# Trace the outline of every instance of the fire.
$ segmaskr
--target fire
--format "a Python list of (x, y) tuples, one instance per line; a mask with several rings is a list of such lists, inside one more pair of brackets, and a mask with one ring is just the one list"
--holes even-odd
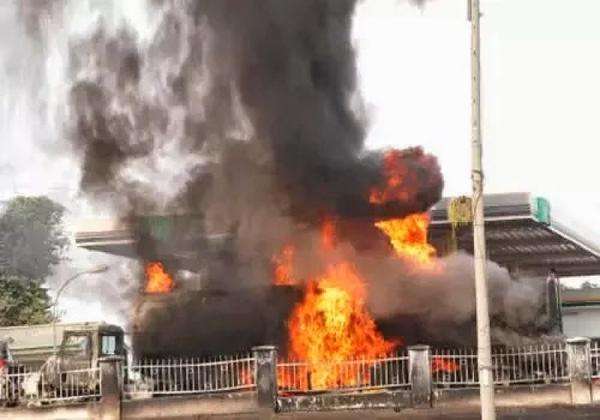
[(335, 246), (336, 237), (335, 226), (334, 221), (330, 219), (326, 219), (323, 223), (321, 229), (321, 241), (323, 249), (328, 250), (332, 250)]
[(459, 368), (459, 364), (451, 359), (446, 358), (437, 356), (432, 358), (431, 365), (431, 369), (433, 373), (437, 372), (452, 373), (456, 372)]
[(293, 274), (293, 267), (295, 248), (293, 245), (286, 245), (280, 254), (273, 257), (273, 263), (275, 264), (274, 277), (274, 284), (280, 286), (296, 284)]
[(395, 201), (410, 201), (415, 192), (413, 187), (410, 187), (416, 183), (411, 182), (411, 173), (405, 162), (405, 153), (411, 151), (411, 149), (405, 152), (393, 149), (385, 153), (383, 160), (383, 174), (385, 178), (385, 186), (371, 189), (369, 199), (370, 203), (375, 204), (383, 204)]
[(168, 293), (172, 291), (175, 285), (173, 280), (170, 275), (166, 272), (162, 263), (158, 262), (150, 262), (145, 266), (146, 281), (147, 279), (145, 293), (158, 294)]
[(427, 234), (429, 223), (429, 216), (425, 213), (415, 213), (404, 218), (398, 219), (393, 219), (376, 222), (375, 226), (381, 230), (388, 236), (393, 247), (397, 255), (419, 263), (425, 265), (431, 263), (436, 251), (434, 247), (427, 242)]
[(329, 265), (324, 274), (308, 283), (303, 301), (296, 306), (289, 321), (290, 351), (292, 357), (307, 362), (310, 375), (310, 383), (303, 385), (311, 389), (322, 389), (340, 385), (351, 386), (367, 380), (368, 371), (359, 372), (349, 367), (344, 369), (332, 369), (330, 364), (357, 358), (375, 358), (390, 352), (397, 344), (386, 340), (378, 331), (374, 321), (370, 316), (365, 306), (366, 291), (364, 282), (353, 265), (347, 262)]

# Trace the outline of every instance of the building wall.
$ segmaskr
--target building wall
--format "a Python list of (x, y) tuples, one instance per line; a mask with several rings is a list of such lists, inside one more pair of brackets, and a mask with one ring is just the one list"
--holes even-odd
[(593, 338), (600, 338), (600, 305), (597, 306), (563, 307), (562, 312), (563, 333), (568, 337), (583, 336)]

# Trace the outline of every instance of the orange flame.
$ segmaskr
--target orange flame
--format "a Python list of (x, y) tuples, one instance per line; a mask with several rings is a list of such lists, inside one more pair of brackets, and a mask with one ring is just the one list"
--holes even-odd
[(411, 185), (409, 177), (410, 173), (404, 161), (405, 156), (402, 151), (392, 149), (385, 153), (383, 160), (383, 173), (385, 177), (385, 185), (381, 188), (372, 188), (370, 192), (369, 201), (373, 204), (383, 204), (395, 201), (410, 201), (415, 192)]
[(255, 374), (255, 369), (251, 367), (241, 367), (240, 372), (240, 384), (245, 385), (252, 385), (256, 383), (255, 380), (256, 372)]
[(323, 249), (327, 250), (331, 250), (335, 248), (336, 237), (335, 226), (335, 222), (331, 219), (326, 219), (323, 223), (321, 229), (321, 241)]
[(446, 358), (437, 356), (432, 358), (431, 367), (432, 373), (438, 372), (451, 373), (458, 371), (460, 365), (456, 361)]
[(166, 272), (162, 263), (158, 262), (150, 262), (145, 267), (146, 281), (147, 279), (145, 293), (158, 294), (168, 293), (172, 291), (175, 285), (173, 280), (170, 275)]
[(331, 369), (330, 363), (360, 358), (374, 358), (390, 352), (397, 344), (386, 340), (377, 330), (375, 323), (365, 308), (366, 291), (363, 279), (350, 263), (342, 262), (328, 267), (323, 275), (308, 283), (304, 300), (295, 307), (289, 321), (290, 351), (293, 357), (307, 362), (310, 375), (310, 384), (303, 383), (302, 386), (313, 389), (320, 389), (342, 385), (354, 385), (367, 380), (368, 371), (360, 373), (349, 367), (345, 369)]
[(291, 285), (297, 284), (293, 276), (293, 268), (295, 249), (294, 245), (286, 245), (280, 254), (273, 257), (273, 262), (275, 265), (273, 284), (280, 286)]
[(427, 234), (429, 223), (429, 216), (425, 213), (416, 213), (403, 218), (376, 222), (375, 226), (381, 230), (388, 236), (393, 247), (397, 255), (419, 263), (425, 265), (431, 263), (436, 251), (434, 247), (427, 242)]

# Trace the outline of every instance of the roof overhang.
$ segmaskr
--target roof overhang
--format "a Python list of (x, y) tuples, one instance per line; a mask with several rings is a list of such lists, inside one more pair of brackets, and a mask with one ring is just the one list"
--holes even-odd
[[(593, 238), (580, 232), (576, 232), (566, 224), (557, 219), (552, 212), (548, 200), (525, 193), (490, 194), (484, 197), (485, 230), (488, 258), (512, 271), (538, 276), (545, 276), (552, 270), (559, 276), (580, 276), (600, 274), (600, 243), (595, 243)], [(154, 216), (141, 218), (145, 231), (155, 238), (168, 242), (176, 240), (182, 243), (177, 247), (167, 246), (162, 258), (173, 258), (183, 261), (197, 260), (201, 256), (204, 261), (214, 258), (235, 238), (231, 234), (213, 235), (202, 234), (202, 229), (191, 223), (197, 223), (198, 219), (193, 216)], [(98, 228), (98, 224), (89, 224), (74, 235), (76, 245), (85, 249), (129, 257), (137, 257), (136, 246), (140, 230), (124, 224)], [(442, 255), (446, 253), (452, 228), (446, 211), (451, 198), (444, 198), (431, 209), (430, 240)], [(456, 230), (456, 243), (458, 248), (470, 253), (473, 249), (472, 226), (467, 226)]]
[[(559, 276), (580, 276), (600, 274), (600, 244), (595, 243), (591, 237), (575, 231), (553, 216), (548, 200), (525, 193), (485, 195), (484, 199), (485, 231), (488, 258), (496, 263), (513, 271), (542, 276), (547, 274), (552, 270)], [(431, 210), (430, 241), (442, 252), (446, 249), (452, 230), (447, 211), (450, 198), (444, 198)], [(456, 236), (457, 248), (473, 253), (473, 241), (472, 226), (457, 229)]]
[(132, 258), (139, 258), (141, 253), (141, 246), (145, 240), (151, 239), (153, 243), (152, 250), (152, 256), (161, 260), (177, 262), (182, 267), (195, 267), (204, 260), (217, 258), (228, 247), (233, 239), (233, 235), (228, 233), (220, 234), (205, 234), (200, 217), (193, 215), (141, 216), (128, 222), (118, 222), (106, 221), (102, 223), (97, 221), (90, 221), (80, 226), (79, 231), (75, 233), (75, 240), (76, 246), (92, 251), (97, 251)]

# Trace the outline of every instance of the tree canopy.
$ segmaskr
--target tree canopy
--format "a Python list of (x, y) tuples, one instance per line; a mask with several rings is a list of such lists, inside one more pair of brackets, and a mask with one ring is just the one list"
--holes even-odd
[(68, 241), (63, 229), (62, 222), (64, 207), (46, 197), (27, 197), (19, 196), (9, 201), (0, 215), (0, 326), (46, 323), (52, 321), (51, 302), (46, 289), (42, 287), (43, 281), (52, 273), (53, 267), (62, 260)]
[(61, 261), (68, 242), (62, 226), (62, 219), (64, 212), (64, 207), (44, 196), (34, 197), (19, 196), (9, 201), (5, 209), (0, 216), (0, 272), (21, 278), (41, 282), (52, 273), (53, 267)]
[(38, 282), (28, 279), (6, 274), (0, 274), (0, 326), (10, 326), (28, 324), (38, 324), (51, 322), (53, 317), (50, 309), (51, 305), (47, 290), (41, 286)]

